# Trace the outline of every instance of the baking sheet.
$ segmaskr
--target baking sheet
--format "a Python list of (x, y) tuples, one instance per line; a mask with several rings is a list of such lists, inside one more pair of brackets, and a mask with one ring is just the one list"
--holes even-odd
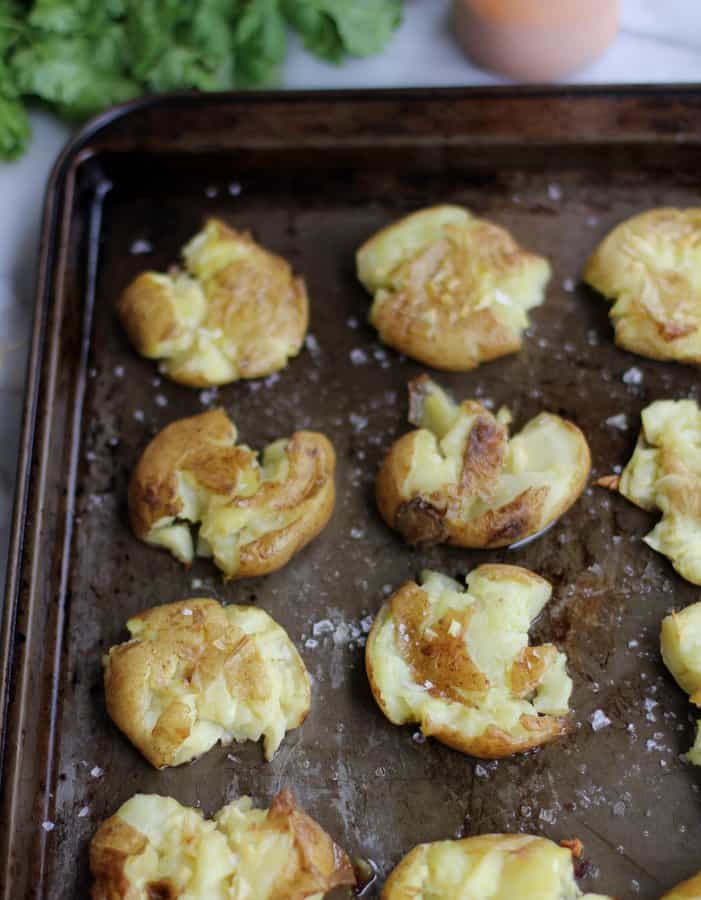
[[(135, 792), (161, 792), (210, 813), (243, 792), (265, 806), (281, 787), (292, 787), (299, 801), (351, 854), (373, 861), (380, 876), (365, 894), (376, 898), (384, 875), (417, 842), (496, 831), (522, 831), (584, 841), (583, 887), (624, 897), (652, 898), (697, 869), (701, 819), (697, 774), (678, 758), (694, 737), (688, 701), (666, 672), (658, 655), (659, 623), (667, 611), (698, 599), (698, 592), (641, 541), (655, 520), (617, 496), (590, 487), (577, 505), (543, 536), (514, 550), (472, 552), (443, 547), (412, 551), (382, 524), (373, 502), (373, 479), (386, 448), (408, 428), (406, 382), (425, 369), (381, 345), (366, 320), (370, 300), (354, 277), (354, 250), (370, 233), (407, 211), (436, 202), (460, 203), (510, 229), (525, 246), (551, 258), (554, 272), (546, 304), (534, 312), (522, 352), (465, 374), (436, 376), (457, 395), (510, 406), (517, 428), (543, 408), (574, 419), (591, 444), (595, 477), (627, 462), (637, 435), (640, 409), (656, 398), (700, 395), (697, 370), (639, 358), (614, 347), (605, 302), (577, 281), (588, 252), (613, 224), (646, 207), (698, 203), (699, 93), (689, 91), (498, 91), (186, 97), (142, 101), (95, 123), (66, 151), (54, 174), (47, 201), (20, 483), (3, 636), (4, 740), (0, 896), (85, 897), (88, 842), (97, 824)], [(498, 762), (476, 761), (384, 720), (370, 694), (363, 668), (363, 642), (372, 616), (390, 590), (428, 566), (460, 578), (477, 563), (500, 560), (529, 567), (553, 582), (554, 598), (533, 631), (537, 640), (554, 640), (569, 653), (575, 733), (538, 751)], [(100, 656), (124, 636), (127, 617), (154, 604), (195, 596), (260, 605), (290, 632), (314, 679), (312, 712), (302, 728), (289, 734), (270, 765), (255, 744), (214, 749), (193, 765), (156, 773), (110, 722), (104, 710)], [(336, 512), (321, 536), (277, 574), (226, 585), (206, 559), (185, 570), (171, 557), (137, 542), (129, 530), (125, 506), (128, 475), (150, 437), (171, 420), (220, 405), (228, 410), (245, 442), (257, 448), (300, 427), (322, 430), (333, 440), (338, 458)], [(220, 216), (283, 255), (307, 278), (312, 323), (304, 352), (271, 378), (201, 392), (160, 380), (155, 365), (134, 355), (113, 314), (116, 295), (138, 271), (168, 266), (207, 215)]]

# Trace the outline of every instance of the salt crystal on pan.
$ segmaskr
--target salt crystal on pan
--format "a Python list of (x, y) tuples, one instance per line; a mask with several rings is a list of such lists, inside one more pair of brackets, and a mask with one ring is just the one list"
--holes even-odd
[(560, 187), (556, 184), (549, 184), (548, 187), (548, 196), (551, 200), (555, 201), (559, 201), (562, 197), (562, 191)]
[(193, 589), (197, 589), (201, 588), (203, 583), (201, 579), (197, 578), (193, 578), (191, 584)]
[(138, 409), (133, 412), (133, 417), (136, 421), (143, 422), (145, 418), (145, 416), (143, 410), (139, 409)]
[(90, 775), (94, 778), (98, 778), (102, 776), (104, 772), (102, 768), (98, 766), (94, 766), (90, 771)]
[(332, 622), (327, 619), (317, 621), (313, 624), (312, 629), (313, 635), (316, 637), (320, 636), (324, 634), (331, 633), (335, 630)]
[(120, 365), (114, 367), (114, 374), (115, 376), (120, 378), (124, 376), (124, 366)]
[(593, 731), (598, 731), (610, 725), (611, 721), (605, 713), (600, 709), (596, 709), (590, 717), (590, 723)]
[(370, 614), (360, 620), (360, 625), (362, 632), (367, 633), (371, 630), (372, 625), (373, 621), (373, 618)]
[(166, 396), (160, 393), (154, 396), (154, 400), (157, 406), (163, 407), (167, 405), (168, 401)]
[(55, 823), (52, 822), (47, 820), (47, 821), (42, 822), (42, 827), (45, 832), (51, 832), (55, 827)]
[(136, 239), (131, 244), (129, 250), (132, 255), (141, 255), (150, 253), (153, 250), (152, 245), (148, 240), (142, 239)]
[(318, 646), (318, 642), (316, 639), (312, 638), (308, 638), (305, 642), (305, 647), (309, 649), (314, 649)]
[(629, 385), (638, 385), (642, 383), (643, 379), (643, 373), (637, 366), (633, 366), (624, 373), (622, 377), (623, 383)]
[(87, 816), (89, 812), (89, 808), (88, 806), (84, 806), (79, 810), (78, 815), (79, 818), (83, 818)]
[(627, 416), (623, 413), (608, 417), (605, 421), (605, 424), (622, 431), (628, 430), (628, 423)]
[(565, 278), (562, 284), (563, 288), (566, 292), (570, 293), (574, 292), (575, 288), (575, 283), (574, 279), (570, 278)]
[(362, 365), (368, 362), (368, 357), (366, 351), (361, 348), (353, 348), (350, 353), (350, 360), (353, 365)]

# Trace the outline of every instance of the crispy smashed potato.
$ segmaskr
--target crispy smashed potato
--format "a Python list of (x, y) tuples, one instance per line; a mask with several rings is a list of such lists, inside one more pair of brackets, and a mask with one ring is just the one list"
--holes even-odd
[(576, 425), (553, 414), (541, 413), (510, 440), (505, 422), (511, 417), (502, 410), (496, 417), (478, 402), (468, 400), (458, 405), (436, 384), (424, 375), (410, 383), (410, 422), (418, 427), (394, 442), (381, 467), (376, 484), (377, 503), (383, 519), (411, 544), (421, 546), (441, 543), (480, 548), (507, 546), (541, 531), (560, 516), (577, 500), (585, 486), (591, 463), (587, 441)]
[(174, 900), (186, 897), (191, 900), (319, 900), (337, 885), (353, 885), (356, 881), (348, 858), (315, 821), (298, 808), (290, 791), (284, 791), (274, 798), (269, 810), (254, 809), (250, 798), (244, 797), (223, 807), (212, 820), (204, 819), (200, 810), (184, 807), (170, 797), (137, 794), (101, 825), (91, 841), (90, 866), (93, 877), (92, 900)]
[(419, 723), (422, 732), (460, 751), (482, 758), (499, 758), (533, 748), (559, 737), (568, 730), (568, 704), (573, 684), (566, 670), (566, 657), (553, 645), (529, 646), (528, 629), (551, 597), (551, 585), (525, 568), (503, 565), (482, 565), (468, 574), (466, 591), (455, 580), (435, 572), (423, 572), (420, 586), (409, 581), (395, 592), (377, 615), (366, 646), (366, 668), (373, 695), (386, 717), (394, 724)]
[[(674, 612), (663, 620), (661, 630), (661, 652), (665, 664), (679, 685), (689, 696), (692, 703), (697, 707), (701, 707), (701, 601), (687, 607), (680, 612)], [(701, 718), (697, 724), (696, 739), (686, 758), (695, 765), (701, 765)]]
[(154, 766), (159, 768), (187, 763), (206, 752), (216, 744), (264, 738), (265, 758), (272, 759), (287, 730), (299, 727), (309, 712), (311, 699), (309, 674), (286, 632), (267, 613), (253, 607), (232, 605), (223, 607), (213, 599), (191, 599), (155, 607), (126, 622), (132, 639), (110, 649), (103, 663), (107, 710), (115, 723)]
[(212, 218), (183, 249), (185, 271), (174, 269), (166, 274), (150, 271), (141, 274), (128, 286), (119, 299), (117, 307), (119, 317), (135, 349), (145, 357), (160, 360), (160, 370), (172, 380), (191, 386), (204, 387), (226, 384), (236, 380), (261, 377), (284, 367), (289, 358), (299, 354), (308, 325), (308, 299), (303, 279), (294, 277), (287, 261), (257, 245), (248, 233), (237, 231)]
[(381, 894), (382, 900), (455, 900), (463, 897), (472, 900), (588, 900), (612, 900), (602, 895), (582, 893), (575, 881), (571, 850), (544, 838), (521, 834), (487, 834), (458, 840), (451, 840), (419, 845), (406, 855), (390, 875)]
[[(335, 455), (331, 443), (320, 433), (302, 431), (266, 446), (261, 458), (247, 446), (236, 444), (237, 429), (221, 408), (175, 422), (160, 431), (144, 451), (132, 475), (129, 488), (129, 511), (134, 534), (149, 544), (165, 547), (180, 561), (189, 565), (196, 555), (210, 557), (229, 579), (269, 573), (285, 565), (293, 555), (319, 534), (331, 516), (335, 500)], [(196, 545), (190, 527), (197, 523), (199, 527)]]
[(629, 500), (644, 510), (662, 512), (661, 522), (644, 539), (649, 546), (668, 557), (677, 572), (690, 582), (701, 585), (701, 410), (693, 400), (655, 401), (642, 411), (642, 428), (634, 453), (619, 479), (600, 479), (599, 484), (610, 489), (617, 489)]
[(374, 298), (369, 318), (384, 343), (436, 369), (466, 371), (484, 362), (520, 350), (523, 330), (528, 326), (528, 310), (542, 304), (551, 272), (548, 260), (523, 250), (506, 230), (457, 206), (444, 205), (420, 210), (381, 230), (357, 251), (357, 277)]
[(701, 897), (701, 872), (690, 879), (678, 885), (662, 896), (659, 900), (699, 900)]
[(682, 209), (660, 208), (637, 215), (618, 225), (595, 250), (585, 268), (584, 279), (594, 288), (614, 302), (610, 312), (618, 345), (633, 352), (656, 359), (701, 364), (701, 208)]

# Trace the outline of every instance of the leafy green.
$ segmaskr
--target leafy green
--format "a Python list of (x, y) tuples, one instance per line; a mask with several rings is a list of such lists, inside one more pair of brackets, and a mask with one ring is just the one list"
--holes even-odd
[(401, 19), (402, 0), (177, 0), (36, 0), (32, 3), (0, 0), (0, 158), (16, 157), (25, 148), (29, 135), (29, 122), (24, 103), (37, 98), (67, 118), (78, 121), (145, 91), (156, 92), (188, 88), (206, 91), (278, 84), (286, 52), (288, 25), (297, 30), (309, 51), (336, 63), (346, 55), (364, 56), (381, 51)]
[(331, 62), (340, 62), (346, 54), (363, 57), (379, 53), (387, 43), (400, 23), (402, 14), (402, 0), (356, 0), (352, 3), (345, 0), (283, 0), (285, 14), (291, 25), (299, 31), (307, 50)]
[(20, 17), (19, 6), (11, 0), (0, 0), (0, 158), (11, 159), (20, 155), (26, 147), (30, 134), (30, 125), (26, 110), (20, 99), (16, 77), (10, 65), (10, 56), (13, 49), (21, 38), (24, 30), (24, 24)]

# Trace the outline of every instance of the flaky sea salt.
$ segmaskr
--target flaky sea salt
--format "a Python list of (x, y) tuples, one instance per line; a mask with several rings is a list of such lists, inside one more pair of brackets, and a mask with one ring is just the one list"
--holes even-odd
[(569, 293), (574, 292), (576, 285), (574, 279), (570, 278), (565, 278), (562, 284), (563, 290)]
[(642, 383), (643, 379), (643, 373), (637, 366), (633, 366), (624, 373), (622, 377), (623, 383), (629, 385), (638, 385)]
[(95, 778), (99, 778), (104, 774), (104, 770), (98, 766), (94, 766), (90, 771), (91, 777)]
[(353, 348), (350, 353), (350, 359), (352, 364), (356, 366), (366, 364), (368, 361), (368, 356), (365, 350), (361, 348)]
[(78, 812), (78, 814), (77, 814), (79, 818), (84, 818), (88, 815), (89, 811), (89, 807), (87, 806), (83, 806)]
[(601, 709), (597, 709), (592, 714), (589, 720), (593, 731), (598, 731), (609, 726), (612, 722), (605, 713)]
[(55, 827), (55, 823), (52, 822), (47, 820), (47, 821), (42, 822), (42, 826), (41, 826), (45, 832), (51, 832)]
[(145, 239), (136, 239), (130, 244), (129, 252), (133, 255), (142, 255), (151, 253), (153, 248), (151, 243)]
[(608, 417), (605, 421), (606, 425), (624, 431), (628, 429), (628, 423), (627, 416), (623, 413), (622, 413)]
[(555, 201), (559, 201), (562, 197), (562, 190), (558, 185), (553, 183), (549, 185), (547, 190), (549, 199)]
[(167, 397), (160, 393), (155, 395), (154, 400), (157, 406), (162, 407), (166, 406), (168, 402)]
[(185, 616), (192, 616), (193, 614), (192, 610), (189, 608), (183, 608), (182, 613)]

